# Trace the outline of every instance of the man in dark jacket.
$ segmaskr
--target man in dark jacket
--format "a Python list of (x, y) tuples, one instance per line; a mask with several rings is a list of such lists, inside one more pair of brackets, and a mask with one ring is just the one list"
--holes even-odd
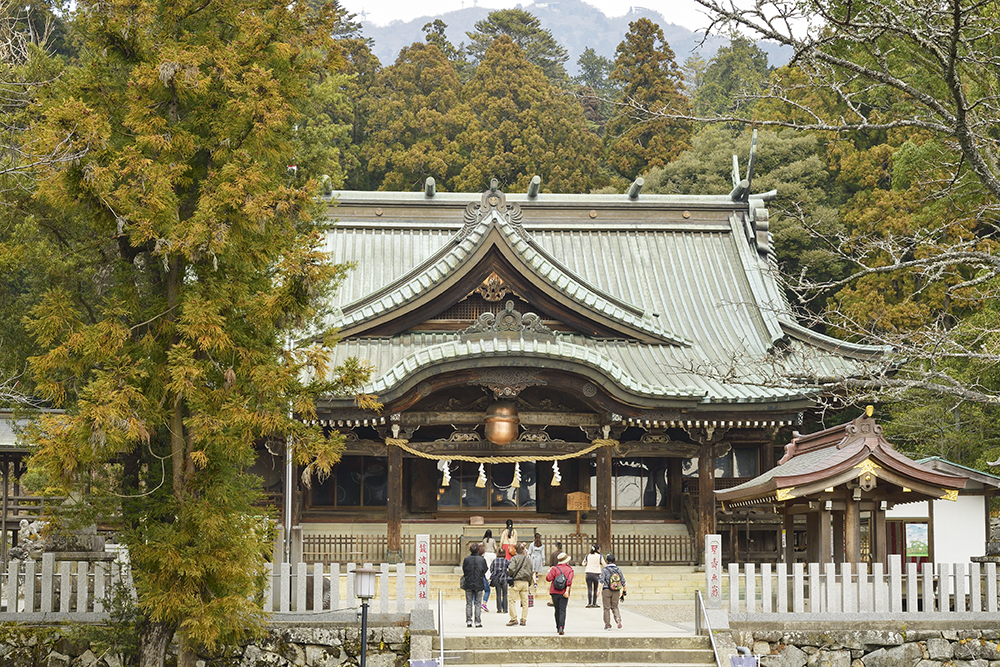
[(484, 590), (484, 581), (487, 570), (486, 560), (479, 552), (479, 547), (478, 543), (471, 543), (470, 548), (470, 555), (466, 556), (462, 564), (464, 584), (466, 595), (466, 613), (467, 627), (473, 627), (473, 610), (474, 612), (475, 627), (482, 627), (481, 618), (482, 602)]

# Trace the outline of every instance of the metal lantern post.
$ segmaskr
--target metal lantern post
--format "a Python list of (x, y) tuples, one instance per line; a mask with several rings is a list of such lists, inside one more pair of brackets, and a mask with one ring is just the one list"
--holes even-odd
[(355, 577), (355, 596), (362, 600), (361, 650), (360, 663), (360, 667), (366, 667), (367, 627), (368, 602), (375, 594), (376, 579), (379, 571), (368, 568), (359, 568), (354, 571)]

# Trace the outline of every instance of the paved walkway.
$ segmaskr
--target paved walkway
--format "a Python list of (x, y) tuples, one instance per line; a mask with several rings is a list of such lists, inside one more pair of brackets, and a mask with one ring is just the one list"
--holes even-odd
[[(620, 607), (623, 625), (620, 630), (615, 627), (609, 631), (603, 630), (603, 608), (586, 608), (586, 596), (584, 591), (584, 595), (574, 595), (568, 604), (565, 631), (566, 636), (591, 636), (604, 633), (638, 637), (663, 636), (689, 636), (694, 634), (694, 602), (625, 601)], [(488, 603), (489, 611), (481, 611), (482, 628), (466, 628), (464, 600), (443, 600), (444, 636), (534, 636), (556, 634), (553, 609), (545, 604), (551, 598), (547, 595), (535, 598), (535, 606), (529, 609), (526, 626), (506, 626), (510, 618), (509, 613), (497, 613), (493, 596)], [(435, 602), (432, 609), (437, 617), (437, 607)], [(518, 618), (520, 618), (520, 609), (518, 604)]]

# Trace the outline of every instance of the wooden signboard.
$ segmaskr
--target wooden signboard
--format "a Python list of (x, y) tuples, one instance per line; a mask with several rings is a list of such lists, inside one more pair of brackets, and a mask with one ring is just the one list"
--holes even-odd
[(567, 511), (576, 511), (577, 526), (576, 535), (580, 535), (580, 515), (581, 511), (589, 511), (591, 507), (590, 502), (590, 494), (586, 492), (572, 492), (567, 494)]
[(590, 494), (586, 492), (571, 492), (566, 495), (567, 503), (566, 511), (589, 511), (591, 507), (590, 500)]

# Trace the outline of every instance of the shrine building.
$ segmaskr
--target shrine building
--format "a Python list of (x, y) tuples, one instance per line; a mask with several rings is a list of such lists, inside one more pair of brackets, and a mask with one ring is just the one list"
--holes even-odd
[(282, 494), (286, 525), (308, 533), (347, 534), (363, 525), (379, 527), (389, 561), (401, 559), (403, 538), (420, 532), (452, 530), (457, 534), (479, 517), (497, 534), (509, 517), (527, 541), (533, 531), (571, 531), (575, 526), (567, 495), (587, 493), (583, 524), (603, 550), (618, 535), (682, 530), (698, 545), (718, 528), (715, 490), (739, 485), (773, 468), (782, 446), (814, 405), (816, 380), (858, 373), (865, 364), (877, 362), (882, 349), (847, 343), (809, 330), (796, 321), (778, 283), (768, 227), (768, 203), (776, 193), (750, 194), (746, 180), (718, 195), (646, 195), (639, 179), (625, 195), (568, 195), (540, 193), (536, 176), (528, 192), (503, 192), (496, 184), (482, 193), (437, 193), (431, 179), (421, 192), (333, 192), (329, 214), (336, 222), (326, 239), (334, 260), (358, 262), (337, 292), (333, 322), (341, 334), (335, 362), (357, 356), (375, 369), (365, 390), (384, 404), (380, 413), (359, 409), (352, 397), (329, 397), (318, 405), (318, 423), (347, 437), (347, 451), (328, 479), (305, 486), (278, 455), (258, 466), (276, 500)]

